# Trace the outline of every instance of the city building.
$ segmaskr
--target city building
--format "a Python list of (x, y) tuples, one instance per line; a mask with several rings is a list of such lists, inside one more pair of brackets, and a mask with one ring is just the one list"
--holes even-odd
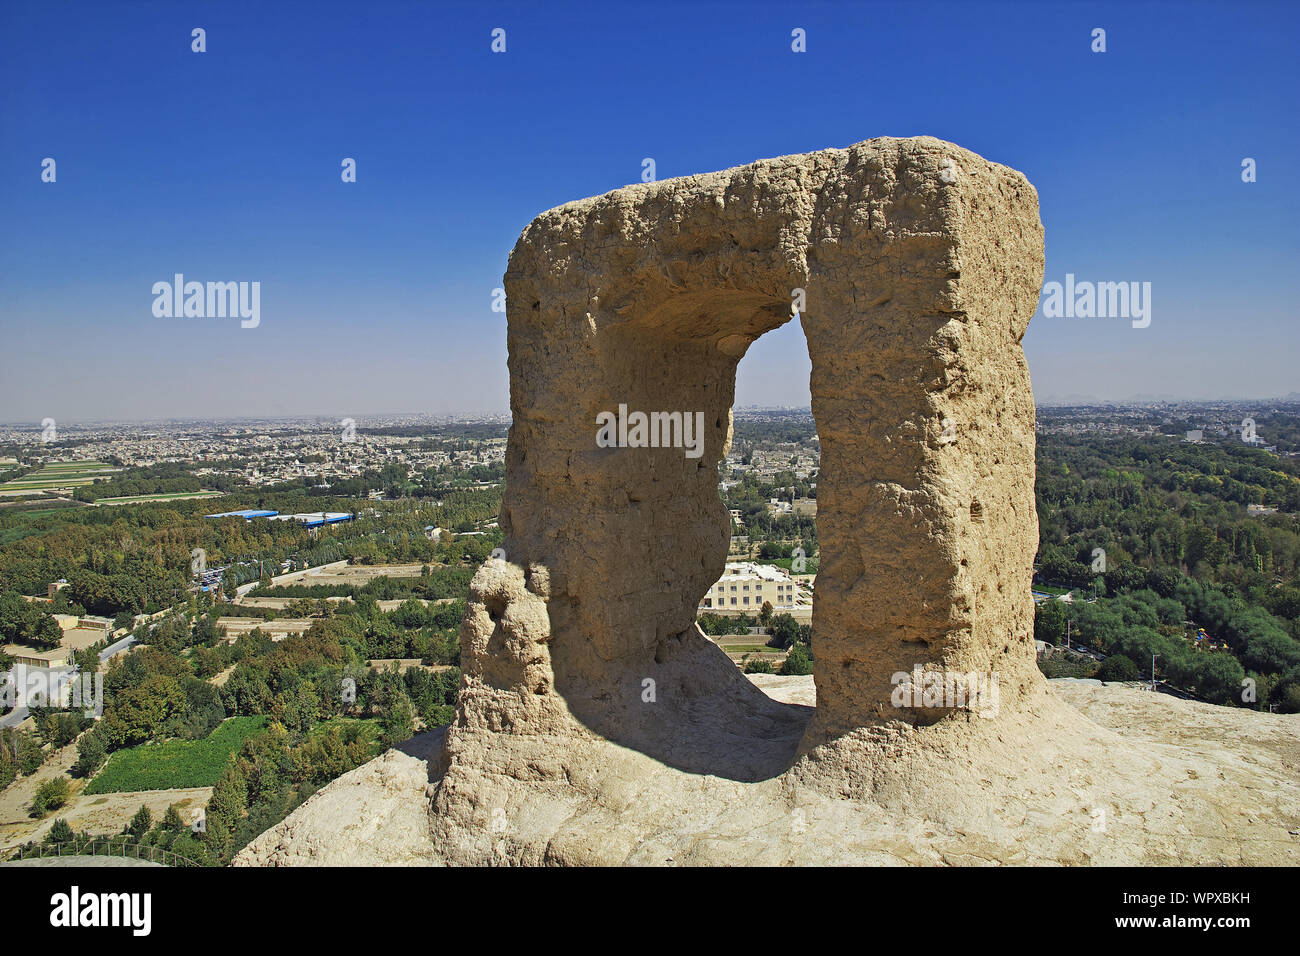
[(248, 521), (258, 518), (281, 521), (292, 520), (297, 521), (310, 528), (352, 520), (353, 514), (344, 512), (323, 512), (301, 513), (283, 515), (273, 510), (244, 509), (233, 511), (206, 515), (207, 518), (242, 517)]
[(706, 593), (700, 604), (701, 609), (717, 609), (759, 611), (765, 602), (771, 604), (774, 609), (790, 607), (795, 604), (798, 591), (797, 585), (787, 572), (778, 567), (747, 562), (726, 563), (723, 575)]
[(260, 630), (274, 642), (279, 642), (289, 636), (302, 634), (309, 630), (315, 621), (309, 618), (266, 620), (255, 618), (221, 617), (216, 622), (216, 628), (223, 641), (228, 644), (233, 644), (242, 636), (250, 633), (254, 630)]
[(311, 513), (300, 513), (288, 515), (272, 515), (270, 520), (295, 520), (310, 528), (352, 520), (353, 514), (344, 512), (315, 512)]
[(26, 667), (57, 668), (67, 667), (71, 664), (72, 649), (65, 646), (40, 651), (26, 645), (8, 644), (3, 647), (3, 652), (13, 658), (15, 663)]

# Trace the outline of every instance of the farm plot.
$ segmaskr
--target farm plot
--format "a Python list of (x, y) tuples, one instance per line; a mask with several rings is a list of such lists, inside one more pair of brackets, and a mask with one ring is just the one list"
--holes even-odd
[(170, 740), (159, 743), (148, 743), (113, 753), (105, 767), (90, 781), (84, 792), (90, 794), (182, 788), (209, 787), (217, 784), (231, 754), (236, 752), (246, 740), (266, 727), (269, 718), (263, 716), (229, 717), (207, 737), (199, 740)]

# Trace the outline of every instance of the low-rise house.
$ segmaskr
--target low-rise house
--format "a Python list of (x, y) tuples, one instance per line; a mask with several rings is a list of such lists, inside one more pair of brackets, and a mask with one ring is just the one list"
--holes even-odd
[(223, 641), (228, 644), (234, 644), (240, 637), (259, 629), (275, 642), (284, 640), (288, 636), (305, 633), (315, 623), (314, 619), (293, 619), (263, 620), (259, 618), (225, 617), (217, 619), (216, 628)]
[(4, 646), (4, 653), (13, 658), (16, 663), (30, 667), (51, 668), (65, 667), (70, 665), (72, 652), (70, 648), (61, 646), (57, 648), (46, 650), (39, 650), (25, 645), (9, 644)]
[(764, 603), (770, 603), (774, 609), (792, 607), (796, 604), (798, 590), (795, 581), (780, 567), (749, 562), (730, 562), (725, 565), (724, 574), (706, 593), (700, 604), (701, 609), (715, 609), (759, 611)]

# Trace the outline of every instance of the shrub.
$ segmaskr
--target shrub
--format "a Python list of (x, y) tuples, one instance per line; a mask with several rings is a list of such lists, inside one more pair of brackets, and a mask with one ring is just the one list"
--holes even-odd
[(60, 808), (67, 802), (70, 790), (68, 779), (60, 775), (41, 784), (33, 798), (31, 805), (31, 811), (33, 816), (39, 817), (50, 811)]
[(1137, 663), (1122, 654), (1115, 654), (1106, 658), (1101, 664), (1095, 676), (1100, 680), (1110, 682), (1137, 681), (1141, 676)]
[(812, 654), (802, 645), (796, 644), (791, 649), (781, 667), (779, 673), (783, 675), (796, 676), (812, 675), (814, 671)]

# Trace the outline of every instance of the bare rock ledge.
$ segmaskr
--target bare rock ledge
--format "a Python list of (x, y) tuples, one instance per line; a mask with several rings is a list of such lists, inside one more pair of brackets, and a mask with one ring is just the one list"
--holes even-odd
[[(1047, 693), (1055, 718), (1035, 754), (1009, 760), (964, 780), (936, 776), (937, 767), (915, 767), (914, 796), (896, 792), (880, 803), (830, 798), (800, 788), (693, 777), (661, 767), (651, 779), (626, 782), (630, 796), (620, 807), (550, 797), (508, 815), (481, 863), (964, 865), (1296, 865), (1300, 858), (1300, 715), (1271, 715), (1186, 701), (1131, 685), (1057, 679)], [(279, 825), (258, 837), (234, 860), (237, 866), (442, 865), (453, 861), (435, 844), (429, 755), (440, 746), (441, 730), (423, 736), (330, 783)], [(812, 678), (754, 676), (754, 681), (780, 699), (807, 705), (813, 696)], [(525, 850), (525, 833), (542, 840), (536, 852)]]

